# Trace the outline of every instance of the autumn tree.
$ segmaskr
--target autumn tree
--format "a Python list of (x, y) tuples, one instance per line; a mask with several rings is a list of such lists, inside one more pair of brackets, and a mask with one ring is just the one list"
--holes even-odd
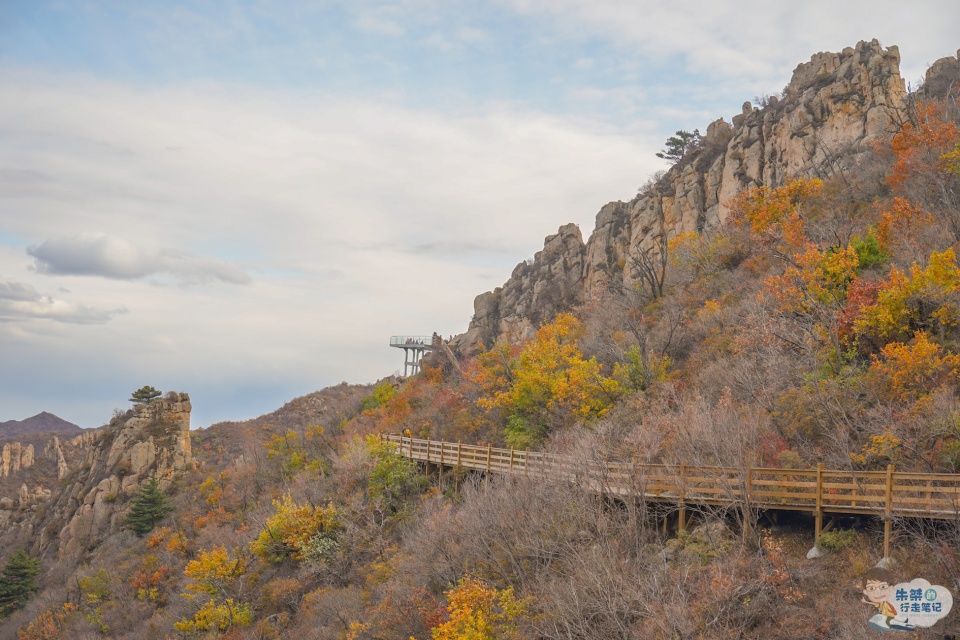
[(878, 288), (875, 302), (863, 307), (854, 323), (854, 329), (859, 336), (870, 341), (879, 349), (888, 342), (909, 340), (917, 330), (929, 331), (943, 342), (946, 333), (960, 327), (960, 272), (953, 249), (948, 249), (944, 252), (931, 254), (926, 267), (914, 264), (908, 273), (895, 267), (891, 268), (889, 276)]
[(233, 555), (222, 545), (201, 553), (186, 565), (184, 573), (190, 580), (183, 596), (189, 599), (199, 598), (203, 603), (191, 618), (183, 618), (173, 626), (180, 632), (191, 635), (204, 635), (211, 632), (220, 633), (235, 627), (245, 627), (252, 623), (253, 615), (249, 605), (239, 600), (242, 596), (244, 579), (246, 570), (246, 562), (242, 555)]
[(903, 125), (892, 141), (892, 147), (896, 160), (888, 181), (895, 192), (906, 197), (915, 204), (929, 211), (945, 224), (956, 242), (960, 239), (960, 172), (956, 171), (956, 153), (960, 140), (960, 127), (944, 107), (935, 102), (918, 107), (916, 117)]
[(250, 546), (252, 552), (257, 556), (274, 563), (281, 562), (288, 558), (299, 561), (322, 561), (328, 559), (339, 546), (336, 535), (340, 525), (337, 509), (331, 504), (325, 507), (297, 504), (288, 493), (283, 499), (274, 501), (275, 514), (268, 519), (264, 528)]
[(503, 410), (507, 418), (506, 440), (512, 447), (523, 448), (541, 442), (561, 420), (589, 420), (601, 417), (623, 391), (623, 384), (613, 376), (605, 376), (595, 358), (585, 359), (577, 343), (584, 330), (582, 325), (572, 314), (559, 314), (552, 323), (546, 324), (538, 331), (535, 338), (523, 348), (518, 358), (504, 357), (504, 350), (495, 349), (479, 356), (481, 367), (474, 378), (487, 392), (478, 402), (483, 408)]
[(394, 385), (387, 381), (383, 381), (376, 385), (372, 394), (362, 400), (362, 406), (364, 410), (369, 411), (377, 408), (386, 406), (389, 402), (397, 393), (397, 389)]
[(747, 227), (766, 249), (770, 251), (778, 258), (788, 262), (793, 255), (804, 248), (811, 240), (808, 234), (808, 220), (814, 208), (813, 200), (823, 192), (823, 181), (816, 179), (799, 179), (790, 181), (781, 187), (775, 188), (764, 186), (742, 191), (735, 199), (732, 206), (731, 219), (734, 225)]
[(480, 579), (468, 576), (459, 581), (456, 587), (447, 592), (449, 620), (434, 628), (432, 636), (434, 640), (518, 640), (522, 637), (520, 623), (529, 616), (530, 599), (517, 599), (511, 586), (501, 591), (490, 586)]

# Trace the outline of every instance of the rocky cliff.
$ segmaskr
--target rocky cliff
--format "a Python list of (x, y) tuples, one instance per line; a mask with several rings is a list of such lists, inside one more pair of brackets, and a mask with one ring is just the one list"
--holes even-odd
[(32, 444), (28, 444), (24, 445), (20, 442), (4, 443), (0, 455), (0, 477), (6, 477), (11, 475), (15, 475), (22, 469), (27, 469), (33, 466), (34, 462), (34, 448)]
[(187, 394), (172, 392), (163, 397), (118, 415), (106, 426), (65, 441), (55, 436), (48, 442), (35, 467), (46, 466), (48, 478), (57, 478), (59, 487), (52, 492), (38, 485), (32, 492), (24, 484), (16, 496), (0, 498), (0, 548), (31, 548), (33, 553), (77, 560), (108, 536), (121, 530), (130, 498), (146, 479), (157, 476), (162, 487), (168, 487), (179, 473), (192, 466), (190, 423), (191, 405)]
[[(504, 286), (478, 296), (469, 330), (451, 343), (462, 354), (471, 356), (500, 337), (515, 341), (532, 336), (537, 326), (559, 311), (581, 304), (589, 293), (600, 287), (633, 283), (638, 275), (629, 265), (642, 252), (654, 249), (659, 239), (690, 231), (700, 232), (721, 223), (728, 217), (730, 200), (743, 189), (758, 185), (779, 186), (787, 177), (816, 174), (841, 155), (849, 159), (868, 149), (873, 141), (892, 135), (894, 114), (907, 94), (899, 70), (900, 55), (896, 46), (884, 49), (875, 39), (837, 53), (819, 53), (797, 67), (782, 94), (768, 98), (760, 108), (748, 102), (729, 124), (721, 119), (711, 124), (700, 144), (653, 185), (628, 202), (611, 202), (597, 214), (595, 229), (585, 244), (576, 225), (564, 225), (557, 234), (547, 237), (543, 251), (537, 253), (532, 263), (520, 263)], [(956, 65), (942, 63), (945, 69)]]

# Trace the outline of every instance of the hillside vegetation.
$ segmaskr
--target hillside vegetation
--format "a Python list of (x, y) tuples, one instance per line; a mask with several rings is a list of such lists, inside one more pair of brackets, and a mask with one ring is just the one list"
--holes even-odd
[[(183, 474), (166, 494), (173, 511), (140, 538), (128, 530), (112, 536), (75, 568), (44, 561), (43, 591), (4, 621), (7, 638), (340, 638), (345, 640), (778, 638), (864, 639), (869, 613), (854, 582), (882, 556), (873, 521), (846, 521), (825, 543), (834, 553), (814, 562), (804, 558), (813, 534), (746, 509), (703, 511), (691, 531), (673, 535), (660, 528), (667, 513), (635, 501), (605, 500), (577, 485), (557, 480), (426, 474), (376, 436), (406, 431), (418, 437), (560, 451), (583, 460), (632, 456), (643, 461), (794, 468), (886, 469), (960, 472), (960, 110), (948, 92), (946, 99), (910, 99), (897, 111), (897, 129), (873, 148), (771, 186), (747, 188), (730, 203), (730, 216), (703, 231), (666, 234), (632, 286), (608, 286), (544, 322), (530, 341), (498, 341), (471, 359), (441, 360), (408, 381), (386, 380), (372, 388), (340, 386), (250, 423), (216, 425), (193, 434), (194, 469)], [(899, 526), (896, 572), (954, 588), (960, 586), (960, 523)], [(960, 627), (956, 610), (944, 622), (914, 637), (933, 638)]]

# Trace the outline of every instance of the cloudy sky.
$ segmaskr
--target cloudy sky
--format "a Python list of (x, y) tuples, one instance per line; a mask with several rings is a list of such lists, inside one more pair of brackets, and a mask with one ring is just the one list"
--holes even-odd
[(402, 352), (386, 346), (392, 334), (463, 333), (476, 295), (503, 283), (517, 263), (532, 256), (561, 224), (574, 221), (588, 237), (597, 210), (608, 201), (628, 198), (664, 163), (653, 156), (668, 135), (738, 113), (744, 100), (782, 90), (795, 66), (821, 50), (837, 51), (866, 38), (901, 47), (903, 76), (914, 84), (931, 62), (960, 48), (960, 4), (956, 0), (782, 1), (514, 0), (228, 0), (222, 1), (0, 0), (0, 420), (22, 419), (45, 410), (86, 427), (102, 425), (143, 384), (191, 393), (194, 427), (267, 413), (289, 399), (341, 381), (369, 382), (402, 369)]

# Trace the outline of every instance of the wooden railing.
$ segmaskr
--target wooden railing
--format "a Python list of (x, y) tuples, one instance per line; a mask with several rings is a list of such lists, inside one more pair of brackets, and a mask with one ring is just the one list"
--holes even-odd
[(896, 472), (892, 466), (885, 471), (827, 470), (821, 465), (814, 469), (738, 468), (676, 464), (640, 464), (629, 461), (583, 461), (555, 454), (419, 439), (390, 434), (383, 438), (397, 446), (401, 454), (411, 459), (446, 466), (503, 474), (521, 474), (564, 478), (605, 493), (639, 497), (647, 500), (692, 505), (696, 504), (726, 506), (748, 505), (752, 508), (807, 511), (818, 517), (817, 530), (819, 535), (821, 514), (864, 514), (880, 516), (888, 520), (893, 517), (960, 519), (960, 474), (932, 474)]

